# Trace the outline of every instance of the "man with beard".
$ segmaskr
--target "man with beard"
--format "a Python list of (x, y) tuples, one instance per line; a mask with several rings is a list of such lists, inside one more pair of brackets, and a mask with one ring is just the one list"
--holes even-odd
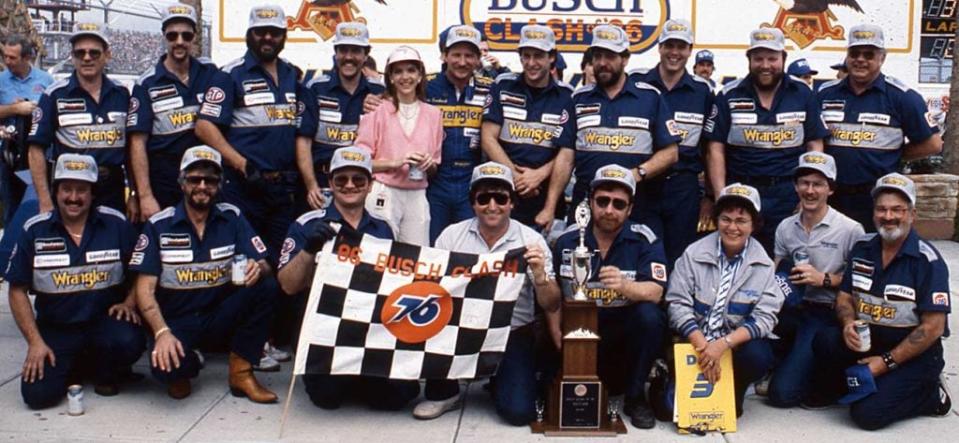
[[(65, 396), (71, 373), (76, 371), (83, 357), (91, 358), (96, 369), (95, 392), (103, 396), (117, 395), (117, 377), (140, 357), (144, 348), (144, 339), (132, 292), (125, 283), (125, 260), (130, 258), (135, 240), (133, 228), (120, 212), (101, 206), (93, 209), (94, 186), (98, 178), (97, 166), (93, 158), (85, 155), (62, 154), (56, 162), (53, 185), (56, 204), (53, 211), (39, 214), (27, 221), (5, 277), (11, 284), (9, 294), (11, 311), (28, 345), (21, 381), (21, 392), (24, 401), (32, 410), (55, 406)], [(36, 296), (37, 318), (33, 316), (27, 291)]]
[[(236, 206), (226, 203), (216, 203), (222, 178), (221, 155), (205, 145), (187, 149), (181, 162), (179, 180), (184, 201), (155, 214), (146, 224), (130, 260), (131, 270), (137, 272), (136, 285), (137, 304), (153, 335), (151, 365), (154, 377), (167, 385), (169, 396), (176, 399), (186, 398), (191, 392), (190, 379), (197, 376), (201, 365), (196, 350), (202, 347), (227, 345), (229, 349), (229, 386), (234, 396), (245, 396), (257, 403), (276, 402), (276, 395), (258, 383), (252, 372), (252, 364), (259, 361), (267, 337), (278, 288), (265, 259), (265, 247)], [(240, 255), (246, 256), (242, 275), (236, 267)]]
[(925, 101), (920, 94), (898, 79), (882, 74), (881, 69), (886, 57), (882, 28), (874, 25), (858, 25), (850, 30), (845, 64), (848, 74), (847, 78), (823, 84), (818, 94), (823, 118), (831, 131), (825, 142), (827, 152), (836, 157), (839, 168), (837, 188), (831, 202), (835, 207), (861, 223), (868, 232), (873, 232), (870, 187), (878, 177), (895, 171), (901, 160), (913, 160), (940, 153), (943, 145), (938, 123), (928, 109)]
[(511, 168), (518, 200), (514, 203), (513, 218), (527, 226), (543, 228), (554, 220), (554, 211), (543, 211), (555, 156), (562, 149), (572, 147), (574, 142), (572, 92), (572, 87), (553, 79), (549, 71), (556, 61), (555, 34), (549, 27), (538, 25), (526, 25), (521, 29), (518, 50), (523, 69), (521, 74), (509, 73), (498, 76), (484, 108), (484, 120), (481, 134), (483, 151), (492, 160)]
[(191, 56), (193, 42), (197, 35), (197, 19), (195, 10), (190, 5), (176, 4), (167, 7), (163, 12), (161, 28), (167, 43), (167, 51), (155, 66), (142, 75), (133, 88), (127, 120), (127, 129), (130, 140), (130, 162), (140, 209), (140, 222), (145, 221), (164, 208), (176, 204), (182, 198), (177, 182), (178, 164), (186, 149), (200, 144), (194, 132), (196, 118), (204, 93), (218, 70), (214, 64)]
[(822, 151), (822, 139), (829, 134), (820, 117), (818, 104), (810, 87), (801, 81), (784, 75), (784, 65), (786, 58), (784, 36), (779, 29), (763, 28), (750, 32), (750, 45), (746, 55), (749, 62), (749, 74), (744, 78), (727, 84), (719, 94), (705, 127), (705, 134), (708, 141), (707, 160), (708, 179), (713, 190), (724, 189), (727, 184), (737, 182), (757, 188), (762, 198), (763, 229), (755, 235), (768, 253), (772, 252), (775, 229), (781, 221), (796, 210), (798, 199), (792, 185), (792, 172), (801, 154), (807, 150)]
[[(331, 225), (336, 224), (342, 230), (349, 230), (379, 238), (393, 240), (393, 231), (387, 223), (367, 212), (364, 205), (372, 184), (372, 162), (369, 152), (352, 146), (336, 149), (331, 158), (329, 175), (334, 199), (327, 208), (310, 211), (299, 217), (290, 227), (280, 255), (278, 281), (286, 294), (296, 294), (300, 314), (305, 309), (306, 297), (302, 292), (310, 287), (316, 266), (316, 254), (326, 243), (335, 237), (336, 232)], [(314, 404), (322, 409), (336, 409), (353, 394), (359, 395), (370, 407), (383, 410), (399, 410), (419, 394), (419, 381), (390, 380), (386, 378), (372, 377), (305, 374), (303, 378), (305, 390)]]
[[(950, 297), (948, 269), (941, 256), (933, 246), (920, 238), (914, 229), (916, 196), (914, 183), (907, 177), (893, 173), (879, 178), (871, 194), (874, 198), (873, 217), (879, 234), (868, 234), (854, 246), (846, 266), (835, 307), (840, 326), (820, 331), (814, 339), (814, 350), (819, 366), (814, 373), (820, 386), (830, 395), (808, 402), (810, 406), (827, 405), (846, 392), (840, 402), (850, 405), (849, 414), (856, 425), (867, 430), (876, 430), (898, 421), (917, 416), (946, 416), (951, 408), (951, 399), (940, 376), (944, 365), (941, 338), (949, 335), (947, 316), (950, 311)], [(864, 323), (869, 329), (870, 338), (865, 347), (858, 330)]]
[(658, 235), (662, 234), (662, 223), (657, 214), (649, 210), (654, 203), (647, 195), (647, 181), (667, 171), (677, 160), (681, 132), (659, 90), (644, 82), (628, 80), (624, 70), (630, 57), (628, 36), (622, 28), (610, 25), (599, 25), (594, 28), (590, 50), (593, 56), (593, 66), (596, 84), (581, 87), (574, 92), (576, 141), (574, 149), (562, 149), (556, 157), (546, 203), (547, 212), (554, 209), (568, 182), (575, 163), (576, 182), (573, 191), (571, 211), (587, 196), (590, 182), (599, 168), (609, 164), (617, 164), (631, 170), (637, 183), (635, 200), (630, 218), (636, 222), (646, 224)]
[[(584, 243), (589, 250), (599, 250), (593, 258), (593, 273), (587, 285), (586, 295), (600, 306), (598, 317), (600, 341), (597, 371), (607, 384), (625, 390), (624, 412), (631, 417), (632, 425), (647, 430), (655, 425), (655, 419), (645, 395), (645, 384), (654, 361), (661, 353), (667, 325), (665, 314), (659, 306), (666, 286), (667, 274), (662, 244), (648, 227), (628, 220), (634, 201), (636, 184), (631, 170), (617, 165), (610, 165), (598, 169), (590, 184), (589, 204), (592, 216), (586, 231)], [(579, 232), (574, 225), (561, 236), (555, 246), (553, 269), (557, 270), (563, 294), (570, 299), (575, 292), (572, 270), (572, 252), (580, 242)]]
[(706, 80), (712, 88), (716, 88), (716, 84), (712, 77), (715, 68), (714, 61), (714, 54), (709, 50), (701, 50), (696, 53), (693, 71), (695, 75)]
[(75, 70), (69, 77), (53, 83), (44, 93), (33, 115), (33, 123), (28, 138), (30, 171), (37, 192), (40, 212), (50, 212), (53, 208), (48, 178), (48, 159), (56, 160), (62, 153), (79, 153), (93, 156), (99, 168), (98, 191), (94, 205), (104, 205), (122, 212), (125, 208), (125, 190), (124, 167), (126, 160), (126, 123), (129, 100), (129, 91), (106, 77), (104, 70), (111, 57), (108, 38), (98, 23), (78, 23), (70, 40)]
[(297, 162), (306, 188), (306, 201), (311, 209), (319, 209), (329, 204), (324, 198), (321, 189), (329, 187), (328, 174), (333, 153), (337, 148), (352, 146), (355, 140), (364, 100), (368, 94), (380, 95), (386, 88), (381, 82), (370, 81), (364, 74), (363, 68), (370, 54), (369, 34), (365, 24), (357, 22), (345, 22), (337, 25), (333, 42), (335, 67), (331, 75), (318, 75), (306, 83), (301, 100), (306, 108), (298, 131), (296, 153)]
[(660, 178), (650, 180), (647, 186), (653, 211), (661, 218), (663, 226), (663, 242), (668, 264), (674, 263), (697, 237), (697, 221), (708, 217), (712, 210), (712, 200), (706, 197), (699, 184), (698, 176), (704, 170), (700, 142), (704, 122), (713, 105), (714, 97), (711, 87), (707, 81), (686, 71), (685, 67), (691, 53), (694, 42), (691, 24), (685, 20), (670, 20), (665, 23), (663, 32), (659, 38), (660, 63), (651, 69), (639, 69), (630, 72), (629, 81), (641, 81), (656, 87), (664, 98), (681, 133), (678, 161)]

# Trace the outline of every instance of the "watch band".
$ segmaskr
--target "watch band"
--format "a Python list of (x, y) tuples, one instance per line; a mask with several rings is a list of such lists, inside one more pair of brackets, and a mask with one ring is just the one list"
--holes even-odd
[(829, 273), (824, 273), (823, 283), (823, 287), (828, 289), (832, 287), (832, 285), (831, 278)]
[(895, 361), (890, 352), (885, 352), (881, 354), (883, 361), (889, 370), (894, 370), (898, 368), (899, 364)]

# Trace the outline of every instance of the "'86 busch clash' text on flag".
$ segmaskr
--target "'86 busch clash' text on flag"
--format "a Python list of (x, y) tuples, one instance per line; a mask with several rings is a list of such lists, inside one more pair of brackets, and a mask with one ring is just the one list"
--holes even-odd
[(506, 346), (514, 304), (526, 278), (525, 248), (485, 255), (459, 253), (384, 240), (341, 230), (335, 242), (330, 242), (317, 257), (317, 267), (303, 322), (296, 355), (295, 374), (365, 375), (398, 379), (468, 379), (488, 376), (494, 374)]

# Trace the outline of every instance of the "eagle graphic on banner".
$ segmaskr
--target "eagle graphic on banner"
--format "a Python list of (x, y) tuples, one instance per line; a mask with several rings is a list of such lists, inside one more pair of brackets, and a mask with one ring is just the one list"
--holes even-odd
[[(296, 16), (287, 18), (287, 30), (311, 30), (316, 33), (325, 41), (333, 37), (337, 25), (342, 22), (366, 22), (365, 18), (355, 15), (361, 12), (352, 0), (304, 0), (301, 4)], [(375, 0), (378, 4), (387, 5), (386, 0)]]
[(781, 29), (786, 37), (790, 38), (802, 49), (807, 47), (817, 40), (824, 39), (843, 40), (845, 36), (845, 29), (841, 26), (834, 25), (832, 21), (837, 19), (830, 9), (831, 6), (843, 6), (854, 10), (860, 13), (864, 13), (861, 7), (856, 0), (772, 0), (781, 6), (772, 24), (763, 22), (762, 27), (771, 27)]

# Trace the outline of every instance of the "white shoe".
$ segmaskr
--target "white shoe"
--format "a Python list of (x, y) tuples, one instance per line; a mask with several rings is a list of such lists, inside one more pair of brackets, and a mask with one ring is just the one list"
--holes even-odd
[(197, 349), (193, 350), (198, 360), (200, 370), (201, 369), (205, 368), (205, 358), (201, 351)]
[(278, 362), (287, 362), (291, 360), (292, 356), (290, 352), (287, 352), (275, 347), (267, 341), (264, 345), (264, 351), (265, 355), (269, 356), (274, 360)]
[(413, 411), (414, 418), (425, 420), (433, 419), (438, 417), (449, 411), (457, 409), (460, 407), (460, 394), (445, 400), (437, 401), (425, 400), (416, 405)]
[(268, 355), (264, 355), (257, 364), (253, 365), (253, 370), (257, 371), (268, 372), (276, 372), (280, 370), (280, 363)]
[(768, 396), (768, 392), (771, 379), (771, 373), (767, 373), (765, 376), (754, 384), (754, 390), (757, 395), (765, 397)]

